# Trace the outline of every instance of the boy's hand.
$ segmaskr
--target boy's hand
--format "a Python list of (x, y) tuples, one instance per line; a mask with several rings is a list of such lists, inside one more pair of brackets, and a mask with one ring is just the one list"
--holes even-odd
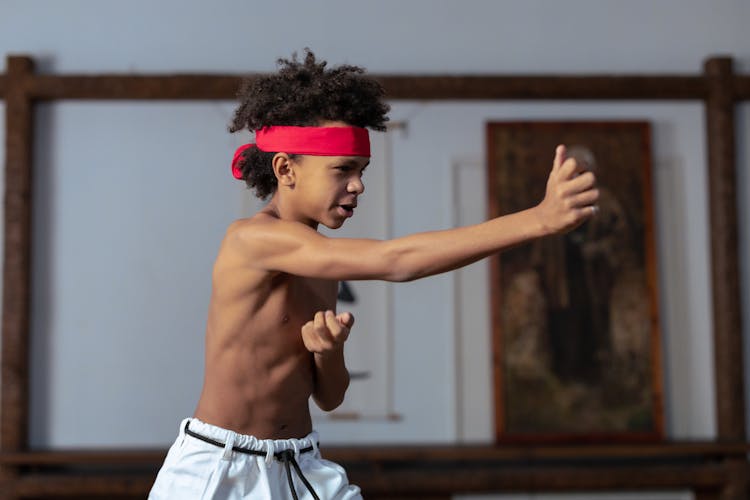
[(573, 158), (566, 158), (566, 147), (561, 145), (556, 148), (552, 170), (547, 181), (545, 198), (536, 208), (536, 212), (546, 230), (550, 233), (562, 233), (573, 229), (594, 215), (598, 209), (596, 203), (599, 197), (599, 191), (595, 187), (596, 180), (594, 175), (585, 164), (581, 164)]
[(323, 355), (327, 353), (341, 348), (348, 337), (351, 328), (354, 322), (354, 318), (352, 314), (347, 312), (337, 315), (329, 310), (327, 312), (319, 311), (315, 314), (314, 319), (304, 324), (301, 330), (303, 342), (306, 348), (311, 352)]

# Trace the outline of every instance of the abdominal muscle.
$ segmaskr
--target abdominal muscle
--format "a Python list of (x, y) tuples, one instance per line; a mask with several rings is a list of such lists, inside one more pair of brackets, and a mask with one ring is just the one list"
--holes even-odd
[(335, 304), (336, 284), (281, 274), (270, 274), (229, 268), (221, 270), (221, 254), (214, 271), (214, 287), (210, 304), (207, 330), (204, 385), (194, 416), (204, 422), (261, 439), (283, 439), (304, 437), (312, 431), (308, 399), (314, 390), (314, 372), (313, 355), (304, 346), (300, 332), (302, 325), (311, 319), (317, 310), (332, 309)]
[(243, 434), (252, 435), (260, 439), (283, 439), (305, 437), (312, 429), (308, 401), (312, 391), (312, 376), (308, 352), (304, 358), (298, 357), (273, 367), (253, 362), (253, 356), (220, 355), (211, 363), (207, 361), (206, 374), (203, 390), (194, 416), (202, 421)]

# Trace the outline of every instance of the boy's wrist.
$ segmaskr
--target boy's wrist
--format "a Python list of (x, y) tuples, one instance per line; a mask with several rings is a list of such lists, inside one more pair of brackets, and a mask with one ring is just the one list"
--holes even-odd
[(326, 361), (338, 358), (343, 357), (343, 343), (342, 345), (329, 350), (313, 352), (315, 360)]
[(543, 211), (539, 205), (529, 208), (528, 211), (530, 218), (529, 228), (531, 237), (534, 238), (538, 238), (547, 236), (554, 234), (554, 230), (549, 226), (545, 218)]

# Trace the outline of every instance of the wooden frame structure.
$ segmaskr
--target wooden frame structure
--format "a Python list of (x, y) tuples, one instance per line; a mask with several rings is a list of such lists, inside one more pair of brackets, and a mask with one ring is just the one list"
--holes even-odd
[[(750, 99), (750, 76), (735, 75), (730, 57), (712, 57), (705, 62), (703, 74), (684, 76), (380, 76), (390, 99), (453, 100), (481, 99), (528, 100), (675, 100), (704, 102), (707, 135), (716, 395), (718, 437), (713, 442), (602, 446), (517, 447), (366, 447), (329, 449), (326, 455), (346, 466), (353, 482), (361, 485), (367, 498), (449, 498), (452, 492), (691, 489), (698, 499), (747, 499), (749, 490), (745, 414), (735, 172), (736, 168), (734, 107), (737, 102)], [(68, 99), (109, 100), (144, 99), (190, 100), (233, 99), (242, 75), (183, 75), (137, 76), (130, 75), (66, 76), (36, 74), (30, 57), (9, 56), (5, 74), (0, 74), (0, 96), (5, 102), (5, 206), (1, 380), (0, 387), (0, 500), (27, 498), (144, 498), (164, 455), (164, 450), (56, 452), (28, 450), (31, 247), (33, 112), (35, 102)]]

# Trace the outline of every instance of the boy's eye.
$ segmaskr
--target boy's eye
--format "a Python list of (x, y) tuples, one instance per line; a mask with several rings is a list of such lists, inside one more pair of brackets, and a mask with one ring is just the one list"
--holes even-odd
[[(335, 169), (343, 174), (348, 174), (352, 172), (356, 169), (354, 166), (350, 165), (342, 165), (334, 167)], [(359, 172), (360, 177), (364, 175), (365, 170), (363, 167)]]

